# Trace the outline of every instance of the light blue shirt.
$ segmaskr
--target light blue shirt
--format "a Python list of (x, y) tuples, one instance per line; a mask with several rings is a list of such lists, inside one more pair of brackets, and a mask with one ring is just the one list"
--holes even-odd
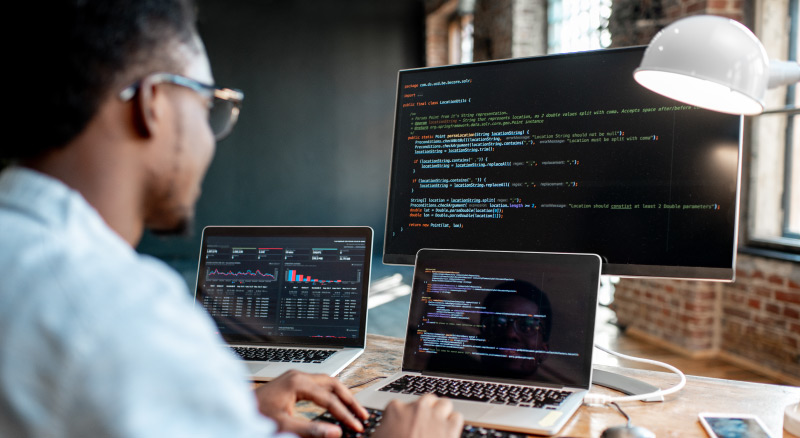
[(159, 260), (139, 254), (110, 229), (83, 197), (57, 180), (28, 169), (13, 166), (0, 174), (0, 437), (192, 437), (262, 437), (275, 435), (276, 424), (258, 413), (255, 397), (246, 378), (244, 367), (223, 347), (210, 318), (194, 307), (184, 280)]

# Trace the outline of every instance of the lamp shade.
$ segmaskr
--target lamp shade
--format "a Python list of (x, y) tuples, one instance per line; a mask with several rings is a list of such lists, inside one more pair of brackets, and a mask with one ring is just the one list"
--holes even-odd
[(635, 70), (634, 79), (643, 86), (663, 95), (688, 104), (725, 113), (750, 115), (762, 112), (764, 107), (764, 99), (769, 79), (769, 59), (763, 46), (755, 35), (743, 25), (731, 19), (707, 15), (698, 15), (679, 20), (662, 29), (653, 39), (645, 52), (640, 67)]

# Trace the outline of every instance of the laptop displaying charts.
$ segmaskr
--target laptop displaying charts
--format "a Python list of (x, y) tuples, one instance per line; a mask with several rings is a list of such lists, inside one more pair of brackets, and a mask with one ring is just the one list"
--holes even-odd
[(422, 249), (417, 254), (402, 367), (400, 372), (357, 393), (356, 397), (367, 408), (384, 409), (391, 400), (411, 401), (427, 392), (452, 399), (454, 407), (463, 414), (466, 424), (529, 434), (554, 435), (562, 428), (580, 406), (591, 385), (594, 327), (601, 261), (598, 255), (577, 254)]
[(209, 226), (204, 229), (201, 244), (195, 301), (212, 316), (222, 337), (245, 361), (253, 380), (269, 380), (291, 369), (334, 376), (363, 352), (366, 344), (366, 324), (373, 231), (370, 227)]

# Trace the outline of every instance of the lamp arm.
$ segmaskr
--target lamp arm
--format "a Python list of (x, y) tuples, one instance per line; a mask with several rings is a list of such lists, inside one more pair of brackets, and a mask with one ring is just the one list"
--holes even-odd
[(786, 61), (770, 60), (769, 69), (769, 76), (767, 88), (775, 88), (784, 85), (800, 82), (800, 63), (792, 61)]

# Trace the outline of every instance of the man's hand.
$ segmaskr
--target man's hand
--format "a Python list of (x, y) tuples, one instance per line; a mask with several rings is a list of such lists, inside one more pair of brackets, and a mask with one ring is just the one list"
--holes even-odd
[(362, 431), (363, 427), (356, 415), (363, 419), (367, 419), (368, 413), (355, 399), (349, 389), (336, 379), (322, 374), (309, 374), (296, 371), (290, 371), (256, 389), (256, 393), (261, 413), (275, 420), (280, 430), (292, 432), (302, 437), (318, 437), (335, 438), (341, 435), (340, 427), (324, 422), (314, 422), (294, 416), (295, 402), (302, 400), (308, 400), (329, 411), (346, 425), (357, 431)]
[(464, 422), (461, 414), (453, 410), (451, 401), (428, 394), (422, 396), (416, 401), (409, 404), (393, 401), (386, 407), (380, 426), (372, 436), (374, 438), (420, 438), (425, 437), (438, 438), (459, 437), (462, 431)]

